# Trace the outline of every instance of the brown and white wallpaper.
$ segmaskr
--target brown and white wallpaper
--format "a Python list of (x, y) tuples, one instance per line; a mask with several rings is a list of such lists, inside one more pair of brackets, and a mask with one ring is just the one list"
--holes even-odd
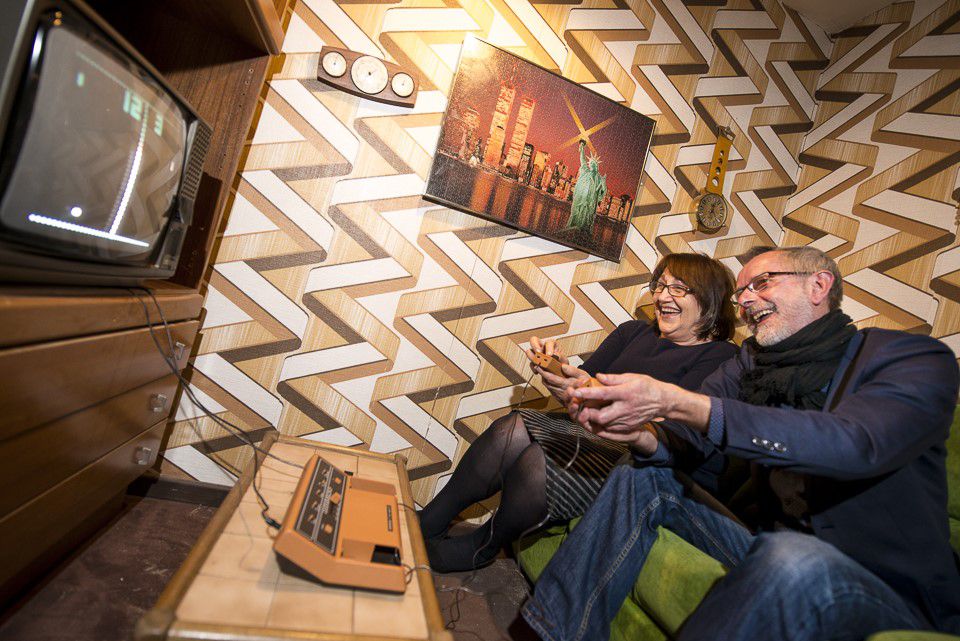
[[(406, 456), (417, 502), (428, 501), (472, 439), (519, 400), (542, 406), (544, 391), (530, 376), (522, 349), (531, 334), (560, 338), (567, 353), (588, 355), (609, 331), (649, 303), (641, 291), (659, 255), (686, 250), (705, 252), (738, 269), (736, 256), (754, 244), (814, 244), (838, 258), (848, 285), (844, 308), (860, 323), (939, 335), (960, 353), (960, 248), (956, 244), (960, 124), (960, 1), (895, 3), (834, 38), (775, 0), (710, 3), (657, 0), (375, 2), (298, 0), (289, 21), (283, 52), (274, 62), (210, 277), (200, 351), (193, 364), (192, 387), (204, 405), (259, 439), (269, 431)], [(470, 32), (656, 119), (657, 126), (622, 260), (618, 265), (421, 199), (462, 41)], [(409, 66), (421, 77), (420, 93), (413, 109), (386, 106), (333, 90), (315, 79), (320, 48), (326, 44), (362, 51)], [(233, 482), (210, 458), (235, 467), (251, 454), (184, 397), (165, 454), (164, 471), (220, 484)], [(733, 210), (727, 226), (714, 235), (696, 231), (690, 211), (705, 180), (718, 125), (736, 132), (725, 191)]]

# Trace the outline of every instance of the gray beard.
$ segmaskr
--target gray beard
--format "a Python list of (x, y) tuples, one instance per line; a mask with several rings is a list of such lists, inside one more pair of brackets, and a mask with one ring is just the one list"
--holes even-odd
[(761, 330), (754, 333), (754, 337), (760, 346), (767, 347), (774, 345), (786, 339), (793, 333), (786, 327), (782, 325), (778, 328), (768, 328), (762, 327), (757, 329)]

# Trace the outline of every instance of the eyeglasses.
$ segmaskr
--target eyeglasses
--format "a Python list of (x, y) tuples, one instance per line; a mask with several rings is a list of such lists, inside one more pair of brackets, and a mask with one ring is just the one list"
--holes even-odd
[(652, 294), (660, 294), (665, 288), (670, 295), (676, 298), (681, 298), (692, 292), (693, 290), (687, 286), (676, 283), (668, 284), (658, 280), (649, 284), (648, 287)]
[(776, 276), (785, 275), (809, 275), (815, 273), (806, 271), (801, 272), (797, 271), (771, 271), (762, 273), (753, 278), (744, 286), (736, 289), (731, 296), (731, 300), (735, 306), (739, 306), (739, 299), (745, 290), (757, 293), (762, 291), (768, 287), (772, 278)]

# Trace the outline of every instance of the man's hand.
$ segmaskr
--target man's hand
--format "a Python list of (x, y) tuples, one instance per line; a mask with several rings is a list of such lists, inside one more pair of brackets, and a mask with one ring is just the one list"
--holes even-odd
[(566, 391), (569, 397), (568, 412), (586, 429), (602, 437), (628, 443), (641, 452), (650, 455), (656, 448), (655, 438), (645, 427), (646, 423), (667, 418), (683, 421), (704, 432), (709, 421), (710, 403), (709, 398), (647, 376), (638, 374), (622, 374), (616, 375), (598, 374), (597, 379), (604, 385), (599, 387), (571, 387)]
[[(541, 378), (548, 391), (560, 402), (566, 405), (567, 401), (567, 389), (578, 386), (582, 380), (590, 379), (588, 373), (570, 364), (566, 356), (564, 356), (557, 342), (553, 340), (542, 340), (535, 336), (531, 336), (530, 341), (531, 349), (526, 350), (526, 355), (531, 361), (531, 367)], [(564, 376), (558, 376), (536, 365), (533, 360), (535, 352), (555, 356), (560, 363)]]
[(658, 390), (657, 385), (666, 385), (648, 376), (636, 374), (607, 375), (600, 374), (596, 378), (604, 385), (597, 387), (581, 387), (567, 389), (570, 400), (568, 411), (584, 428), (603, 438), (626, 443), (648, 455), (656, 449), (656, 439), (643, 425), (661, 416)]

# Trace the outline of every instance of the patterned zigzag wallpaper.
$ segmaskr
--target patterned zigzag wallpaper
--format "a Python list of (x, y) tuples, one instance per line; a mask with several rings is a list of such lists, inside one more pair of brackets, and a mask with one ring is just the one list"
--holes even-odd
[[(641, 290), (660, 254), (688, 250), (706, 252), (738, 271), (737, 255), (756, 243), (813, 244), (837, 257), (848, 285), (844, 308), (860, 323), (934, 334), (960, 353), (960, 249), (956, 241), (960, 140), (960, 0), (894, 3), (834, 38), (775, 0), (692, 3), (679, 0), (444, 0), (363, 1), (299, 0), (292, 9), (282, 56), (275, 59), (209, 280), (202, 337), (190, 380), (200, 402), (260, 440), (267, 431), (405, 455), (418, 503), (428, 501), (474, 436), (523, 397), (534, 406), (545, 404), (544, 391), (530, 375), (521, 348), (531, 334), (560, 337), (567, 353), (587, 355), (611, 329), (650, 303)], [(421, 199), (461, 43), (470, 32), (657, 119), (657, 128), (621, 264), (611, 263)], [(414, 67), (423, 80), (415, 109), (388, 107), (331, 89), (314, 78), (322, 45), (345, 46)], [(222, 484), (233, 481), (211, 459), (236, 469), (251, 453), (184, 397), (165, 453), (164, 472)], [(716, 125), (729, 125), (737, 135), (725, 192), (734, 209), (728, 227), (711, 236), (695, 230), (690, 212), (707, 175)]]

